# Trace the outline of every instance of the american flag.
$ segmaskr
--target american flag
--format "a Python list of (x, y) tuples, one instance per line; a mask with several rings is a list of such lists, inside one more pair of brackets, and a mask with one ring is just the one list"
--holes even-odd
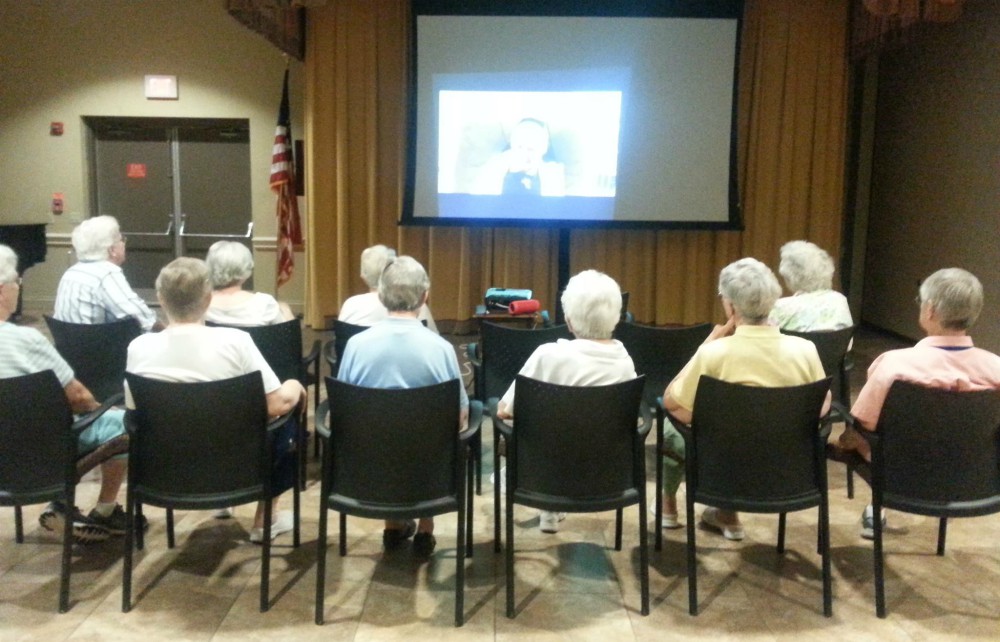
[(290, 123), (288, 91), (288, 69), (285, 70), (282, 95), (274, 141), (270, 174), (270, 187), (278, 195), (276, 213), (278, 225), (277, 244), (277, 288), (289, 281), (294, 270), (294, 246), (302, 244), (303, 240), (295, 188), (294, 164)]

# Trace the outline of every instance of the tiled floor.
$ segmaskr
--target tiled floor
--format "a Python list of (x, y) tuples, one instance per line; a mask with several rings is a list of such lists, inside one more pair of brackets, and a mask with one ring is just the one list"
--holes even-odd
[[(303, 504), (303, 542), (294, 550), (287, 535), (277, 538), (272, 565), (270, 612), (258, 613), (259, 548), (246, 542), (253, 507), (239, 507), (233, 520), (214, 520), (209, 512), (178, 513), (178, 548), (166, 549), (162, 510), (147, 509), (151, 524), (146, 549), (138, 554), (134, 577), (134, 609), (121, 613), (121, 539), (74, 549), (71, 610), (62, 616), (56, 612), (59, 547), (55, 539), (36, 525), (41, 506), (26, 507), (26, 543), (14, 544), (12, 511), (0, 508), (0, 640), (227, 640), (231, 639), (418, 640), (650, 640), (670, 637), (724, 639), (998, 639), (1000, 632), (1000, 516), (959, 521), (950, 528), (947, 556), (935, 557), (936, 521), (918, 516), (890, 514), (886, 541), (888, 620), (874, 617), (870, 543), (858, 538), (858, 519), (869, 493), (862, 481), (856, 499), (845, 499), (843, 467), (830, 464), (834, 617), (822, 617), (819, 559), (815, 552), (815, 510), (789, 516), (788, 550), (783, 557), (774, 553), (777, 517), (744, 515), (747, 539), (736, 544), (704, 531), (699, 534), (700, 616), (688, 616), (683, 531), (667, 531), (663, 552), (651, 552), (651, 614), (645, 618), (638, 613), (636, 509), (626, 511), (625, 545), (620, 553), (613, 550), (613, 513), (568, 516), (557, 535), (540, 534), (534, 511), (517, 510), (516, 619), (505, 618), (503, 557), (492, 552), (492, 487), (484, 481), (484, 496), (475, 498), (475, 555), (466, 565), (465, 627), (454, 629), (455, 517), (438, 518), (438, 550), (429, 562), (417, 563), (406, 549), (384, 555), (379, 522), (349, 518), (348, 556), (338, 557), (335, 534), (330, 540), (324, 627), (313, 624), (318, 496), (317, 468), (313, 464)], [(863, 333), (856, 342), (859, 367), (895, 341)], [(79, 504), (88, 508), (96, 495), (96, 481), (81, 484)]]

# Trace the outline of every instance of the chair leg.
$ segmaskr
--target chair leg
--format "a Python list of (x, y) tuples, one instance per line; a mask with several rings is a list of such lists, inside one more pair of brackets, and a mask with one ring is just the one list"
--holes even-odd
[[(175, 544), (174, 515), (172, 508), (166, 508), (166, 522), (168, 542), (168, 548), (174, 548)], [(140, 515), (141, 513), (141, 507), (140, 510)]]
[[(60, 570), (59, 609), (59, 613), (66, 613), (69, 609), (70, 575), (71, 571), (71, 561), (73, 537), (72, 532), (72, 519), (64, 519), (64, 526)], [(71, 507), (75, 504), (71, 496), (66, 506)], [(19, 505), (16, 509), (16, 516), (21, 517)], [(19, 533), (23, 540), (23, 533), (20, 532), (22, 525), (18, 523)]]
[(785, 540), (786, 518), (787, 514), (783, 512), (779, 514), (778, 534), (777, 551), (778, 554), (784, 554), (785, 550)]
[(493, 486), (494, 502), (494, 553), (500, 552), (501, 546), (501, 510), (500, 489), (503, 482), (501, 475), (499, 448), (500, 439), (497, 431), (494, 427), (493, 450), (493, 466), (494, 482)]
[(945, 553), (945, 547), (947, 527), (947, 517), (942, 517), (939, 521), (939, 529), (938, 538), (937, 555), (942, 557)]
[(24, 539), (23, 530), (23, 518), (21, 505), (14, 505), (15, 527), (15, 539), (16, 543), (23, 543)]
[(650, 600), (649, 591), (649, 570), (648, 565), (649, 561), (647, 519), (645, 500), (645, 493), (641, 491), (639, 506), (639, 535), (640, 557), (640, 613), (644, 616), (648, 615), (650, 609), (649, 604)]
[[(145, 529), (138, 528), (135, 533), (135, 546), (136, 550), (144, 550)], [(136, 501), (134, 508), (135, 524), (142, 524), (143, 520), (142, 518), (143, 514), (141, 502)], [(169, 537), (172, 538), (173, 534), (173, 514), (168, 509), (168, 529)]]
[[(301, 471), (297, 470), (293, 488), (293, 547), (296, 548), (300, 546), (300, 525), (301, 503), (300, 493), (302, 489), (300, 486), (300, 482), (304, 483), (304, 476), (299, 477)], [(304, 468), (304, 459), (301, 460)]]
[(874, 538), (873, 549), (874, 571), (875, 592), (876, 612), (878, 618), (886, 618), (886, 610), (884, 584), (883, 532), (881, 518), (881, 503), (876, 496), (873, 505), (873, 524)]
[[(455, 627), (461, 627), (464, 622), (464, 594), (465, 572), (465, 559), (469, 552), (470, 547), (466, 546), (466, 512), (467, 508), (464, 497), (460, 497), (457, 521), (456, 553), (455, 600)], [(473, 489), (471, 482), (472, 469), (466, 461), (467, 474), (464, 486), (458, 490), (471, 501)], [(462, 554), (462, 548), (466, 548), (466, 554)]]
[(343, 512), (339, 512), (339, 553), (341, 557), (346, 556), (347, 552), (346, 540), (347, 522), (347, 515)]
[(654, 533), (655, 551), (661, 551), (663, 543), (663, 535), (661, 526), (662, 520), (663, 478), (663, 457), (662, 453), (663, 445), (663, 422), (665, 419), (661, 408), (657, 408), (656, 441), (656, 449), (655, 460), (656, 470), (654, 520)]
[(328, 514), (329, 508), (326, 502), (326, 495), (322, 494), (320, 501), (320, 510), (317, 543), (317, 571), (315, 606), (315, 624), (320, 625), (324, 624), (325, 583), (327, 544)]
[(615, 538), (615, 544), (614, 546), (616, 551), (620, 551), (622, 547), (623, 513), (623, 509), (619, 507), (616, 511)]
[(823, 599), (823, 611), (825, 617), (832, 617), (832, 588), (830, 546), (828, 495), (824, 487), (819, 510), (819, 536), (822, 565)]
[(127, 491), (126, 498), (126, 531), (124, 541), (123, 570), (122, 581), (122, 613), (128, 613), (131, 608), (131, 587), (133, 560), (133, 551), (136, 545), (136, 521), (134, 517), (136, 508), (131, 492)]
[(473, 449), (475, 472), (475, 494), (481, 497), (482, 493), (482, 433), (478, 432), (474, 438), (471, 446)]
[(689, 487), (686, 499), (687, 527), (687, 557), (688, 577), (689, 599), (689, 614), (695, 617), (698, 613), (697, 590), (696, 561), (696, 533), (694, 517), (694, 507), (693, 492), (690, 486)]
[(511, 619), (515, 617), (514, 599), (514, 544), (513, 503), (510, 493), (505, 497), (506, 529), (505, 567), (506, 581), (506, 616)]
[(847, 495), (848, 499), (854, 499), (854, 478), (853, 471), (852, 467), (848, 465), (846, 469), (846, 473)]
[[(471, 558), (473, 555), (472, 534), (473, 518), (473, 496), (472, 492), (473, 484), (473, 468), (475, 462), (467, 462), (467, 473), (465, 497), (466, 502), (465, 517), (465, 536), (464, 541), (460, 539), (456, 541), (456, 556), (460, 555), (461, 547), (464, 547), (464, 557)], [(481, 480), (481, 465), (479, 471)], [(474, 456), (474, 452), (469, 454)]]
[(273, 515), (272, 514), (272, 502), (266, 498), (264, 500), (264, 520), (263, 529), (261, 575), (260, 602), (260, 612), (267, 612), (269, 608), (269, 580), (271, 545), (271, 535)]

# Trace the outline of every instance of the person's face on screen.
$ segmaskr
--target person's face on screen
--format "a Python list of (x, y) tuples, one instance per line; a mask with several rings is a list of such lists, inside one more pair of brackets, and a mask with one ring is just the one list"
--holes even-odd
[(548, 150), (549, 142), (548, 132), (544, 126), (532, 121), (522, 121), (516, 125), (511, 134), (510, 143), (510, 164), (509, 171), (514, 172), (537, 173), (538, 169), (542, 164), (542, 160)]

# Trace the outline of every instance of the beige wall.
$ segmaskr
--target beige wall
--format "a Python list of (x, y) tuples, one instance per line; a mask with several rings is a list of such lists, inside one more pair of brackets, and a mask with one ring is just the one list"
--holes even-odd
[[(49, 259), (26, 273), (25, 304), (32, 309), (50, 309), (60, 274), (70, 263), (68, 235), (76, 223), (90, 215), (83, 116), (201, 117), (249, 119), (250, 125), (252, 188), (252, 215), (255, 226), (256, 285), (262, 290), (273, 292), (275, 267), (275, 198), (268, 186), (270, 157), (285, 62), (284, 55), (261, 36), (251, 32), (226, 13), (223, 0), (0, 0), (0, 150), (0, 223), (48, 222)], [(157, 101), (144, 99), (143, 80), (144, 74), (166, 74), (178, 76), (179, 101)], [(302, 65), (291, 60), (293, 133), (302, 139)], [(300, 308), (304, 290), (305, 260), (297, 254), (294, 280), (282, 288), (280, 296)], [(55, 217), (48, 212), (53, 192), (65, 194), (66, 213)], [(49, 136), (49, 122), (63, 121), (66, 131), (62, 137)]]
[(977, 275), (985, 287), (986, 305), (973, 334), (979, 346), (1000, 352), (1000, 54), (1000, 2), (968, 2), (960, 22), (937, 29), (903, 49), (882, 56), (879, 78), (869, 229), (865, 274), (863, 320), (912, 338), (923, 336), (917, 324), (917, 309), (913, 302), (919, 281), (938, 268), (963, 267)]

